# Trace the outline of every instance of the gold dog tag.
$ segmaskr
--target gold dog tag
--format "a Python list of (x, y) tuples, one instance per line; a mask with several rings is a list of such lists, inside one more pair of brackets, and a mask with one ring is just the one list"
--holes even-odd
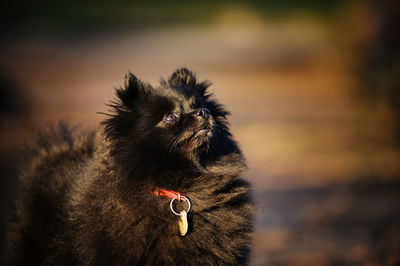
[(178, 225), (180, 233), (181, 236), (185, 236), (188, 230), (187, 212), (183, 210), (183, 211), (180, 212), (180, 219), (178, 221)]

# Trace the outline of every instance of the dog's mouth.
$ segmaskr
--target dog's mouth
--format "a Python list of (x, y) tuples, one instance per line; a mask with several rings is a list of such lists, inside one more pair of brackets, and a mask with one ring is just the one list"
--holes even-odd
[(211, 126), (207, 126), (197, 131), (194, 137), (198, 137), (202, 136), (210, 138), (213, 136), (213, 131), (214, 131), (212, 126), (210, 125)]
[(196, 150), (201, 149), (207, 148), (209, 144), (211, 139), (214, 135), (215, 128), (212, 122), (208, 122), (196, 127), (191, 130), (187, 131), (181, 137), (178, 145), (182, 151), (188, 152), (192, 152)]

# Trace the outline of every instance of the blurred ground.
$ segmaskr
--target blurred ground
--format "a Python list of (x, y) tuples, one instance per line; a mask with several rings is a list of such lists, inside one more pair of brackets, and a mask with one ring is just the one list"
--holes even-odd
[(17, 111), (3, 114), (0, 121), (1, 164), (3, 173), (2, 213), (11, 208), (12, 192), (17, 183), (11, 178), (15, 173), (14, 155), (17, 147), (36, 129), (62, 119), (82, 128), (96, 128), (104, 117), (95, 112), (107, 112), (105, 104), (113, 95), (113, 88), (121, 85), (123, 74), (128, 71), (156, 85), (160, 77), (168, 77), (176, 67), (185, 66), (196, 71), (200, 79), (209, 79), (216, 97), (232, 112), (231, 121), (233, 132), (248, 160), (249, 169), (246, 174), (253, 186), (259, 208), (251, 265), (397, 265), (400, 261), (400, 185), (400, 152), (398, 144), (396, 109), (387, 101), (378, 98), (372, 101), (365, 99), (362, 82), (357, 72), (363, 50), (374, 37), (375, 21), (364, 4), (355, 4), (337, 12), (334, 24), (301, 10), (284, 19), (264, 19), (256, 10), (240, 5), (228, 6), (219, 12), (206, 24), (192, 25), (157, 26), (145, 30), (137, 29), (88, 36), (55, 38), (37, 35), (19, 37), (6, 40), (1, 45), (2, 82), (8, 104)]

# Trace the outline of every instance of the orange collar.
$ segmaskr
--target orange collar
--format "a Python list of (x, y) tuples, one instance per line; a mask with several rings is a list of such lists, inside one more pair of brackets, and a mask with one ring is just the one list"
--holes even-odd
[(178, 199), (179, 200), (180, 200), (180, 196), (184, 196), (185, 195), (178, 192), (161, 189), (157, 188), (152, 191), (149, 192), (157, 196), (160, 196), (167, 197), (172, 199), (177, 197)]

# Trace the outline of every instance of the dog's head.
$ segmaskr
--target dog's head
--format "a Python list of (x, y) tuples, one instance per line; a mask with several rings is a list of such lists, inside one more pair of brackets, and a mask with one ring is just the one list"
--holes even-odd
[(105, 121), (105, 133), (111, 144), (112, 155), (119, 161), (129, 163), (129, 160), (144, 161), (149, 160), (157, 164), (184, 158), (191, 161), (203, 160), (210, 156), (214, 156), (230, 150), (232, 145), (236, 147), (231, 139), (226, 118), (228, 114), (220, 104), (215, 101), (207, 91), (209, 82), (198, 82), (194, 74), (189, 70), (182, 68), (173, 73), (168, 80), (162, 80), (160, 86), (154, 88), (150, 85), (143, 82), (130, 73), (126, 75), (124, 87), (116, 90), (117, 100), (110, 105), (115, 110), (110, 119)]

